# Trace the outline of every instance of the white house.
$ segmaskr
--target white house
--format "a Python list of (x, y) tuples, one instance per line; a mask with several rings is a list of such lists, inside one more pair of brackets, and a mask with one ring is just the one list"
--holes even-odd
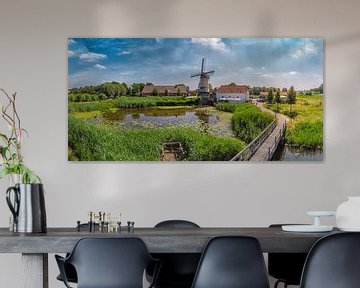
[(249, 91), (247, 87), (243, 85), (221, 85), (216, 91), (216, 98), (218, 102), (222, 101), (237, 102), (243, 102), (248, 101), (249, 97)]

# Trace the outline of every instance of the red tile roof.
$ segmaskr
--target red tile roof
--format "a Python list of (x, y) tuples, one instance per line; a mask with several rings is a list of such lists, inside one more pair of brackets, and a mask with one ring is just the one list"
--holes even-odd
[(245, 93), (249, 90), (248, 89), (246, 86), (242, 85), (222, 85), (218, 88), (217, 89), (216, 93)]

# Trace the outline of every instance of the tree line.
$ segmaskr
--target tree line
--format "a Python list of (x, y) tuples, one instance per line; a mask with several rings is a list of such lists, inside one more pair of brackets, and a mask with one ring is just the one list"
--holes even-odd
[[(272, 93), (281, 92), (288, 92), (289, 90), (288, 88), (284, 87), (283, 88), (275, 87), (255, 86), (251, 87), (247, 87), (249, 88), (249, 93), (252, 95), (260, 95), (262, 91), (263, 92), (270, 92), (271, 89), (272, 91)], [(301, 93), (306, 95), (319, 94), (323, 94), (323, 85), (322, 83), (319, 87), (308, 89), (310, 90), (306, 90), (300, 91)]]
[(255, 87), (249, 87), (249, 93), (252, 95), (260, 95), (262, 91), (263, 92), (270, 92), (270, 90), (275, 91), (284, 92), (288, 92), (288, 89), (285, 87), (281, 88), (277, 87), (269, 87), (261, 86), (263, 87), (257, 86), (253, 86)]
[(121, 96), (140, 96), (141, 92), (145, 85), (151, 85), (151, 83), (132, 83), (130, 86), (125, 83), (121, 83), (114, 81), (110, 82), (106, 82), (102, 84), (98, 85), (93, 85), (85, 86), (69, 89), (69, 93), (78, 94), (97, 94), (99, 99), (105, 100), (106, 99), (112, 99)]

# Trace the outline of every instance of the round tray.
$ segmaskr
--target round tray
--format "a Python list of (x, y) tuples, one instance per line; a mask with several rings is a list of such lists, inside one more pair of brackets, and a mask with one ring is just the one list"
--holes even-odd
[(283, 231), (290, 232), (305, 232), (309, 233), (322, 232), (329, 232), (333, 230), (333, 227), (331, 226), (319, 225), (321, 226), (309, 225), (283, 225), (282, 228)]

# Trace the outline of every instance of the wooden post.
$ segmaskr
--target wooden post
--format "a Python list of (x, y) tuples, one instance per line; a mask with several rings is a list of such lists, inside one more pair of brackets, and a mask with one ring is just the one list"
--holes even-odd
[(48, 288), (48, 254), (35, 254), (23, 253), (22, 258), (23, 288)]

